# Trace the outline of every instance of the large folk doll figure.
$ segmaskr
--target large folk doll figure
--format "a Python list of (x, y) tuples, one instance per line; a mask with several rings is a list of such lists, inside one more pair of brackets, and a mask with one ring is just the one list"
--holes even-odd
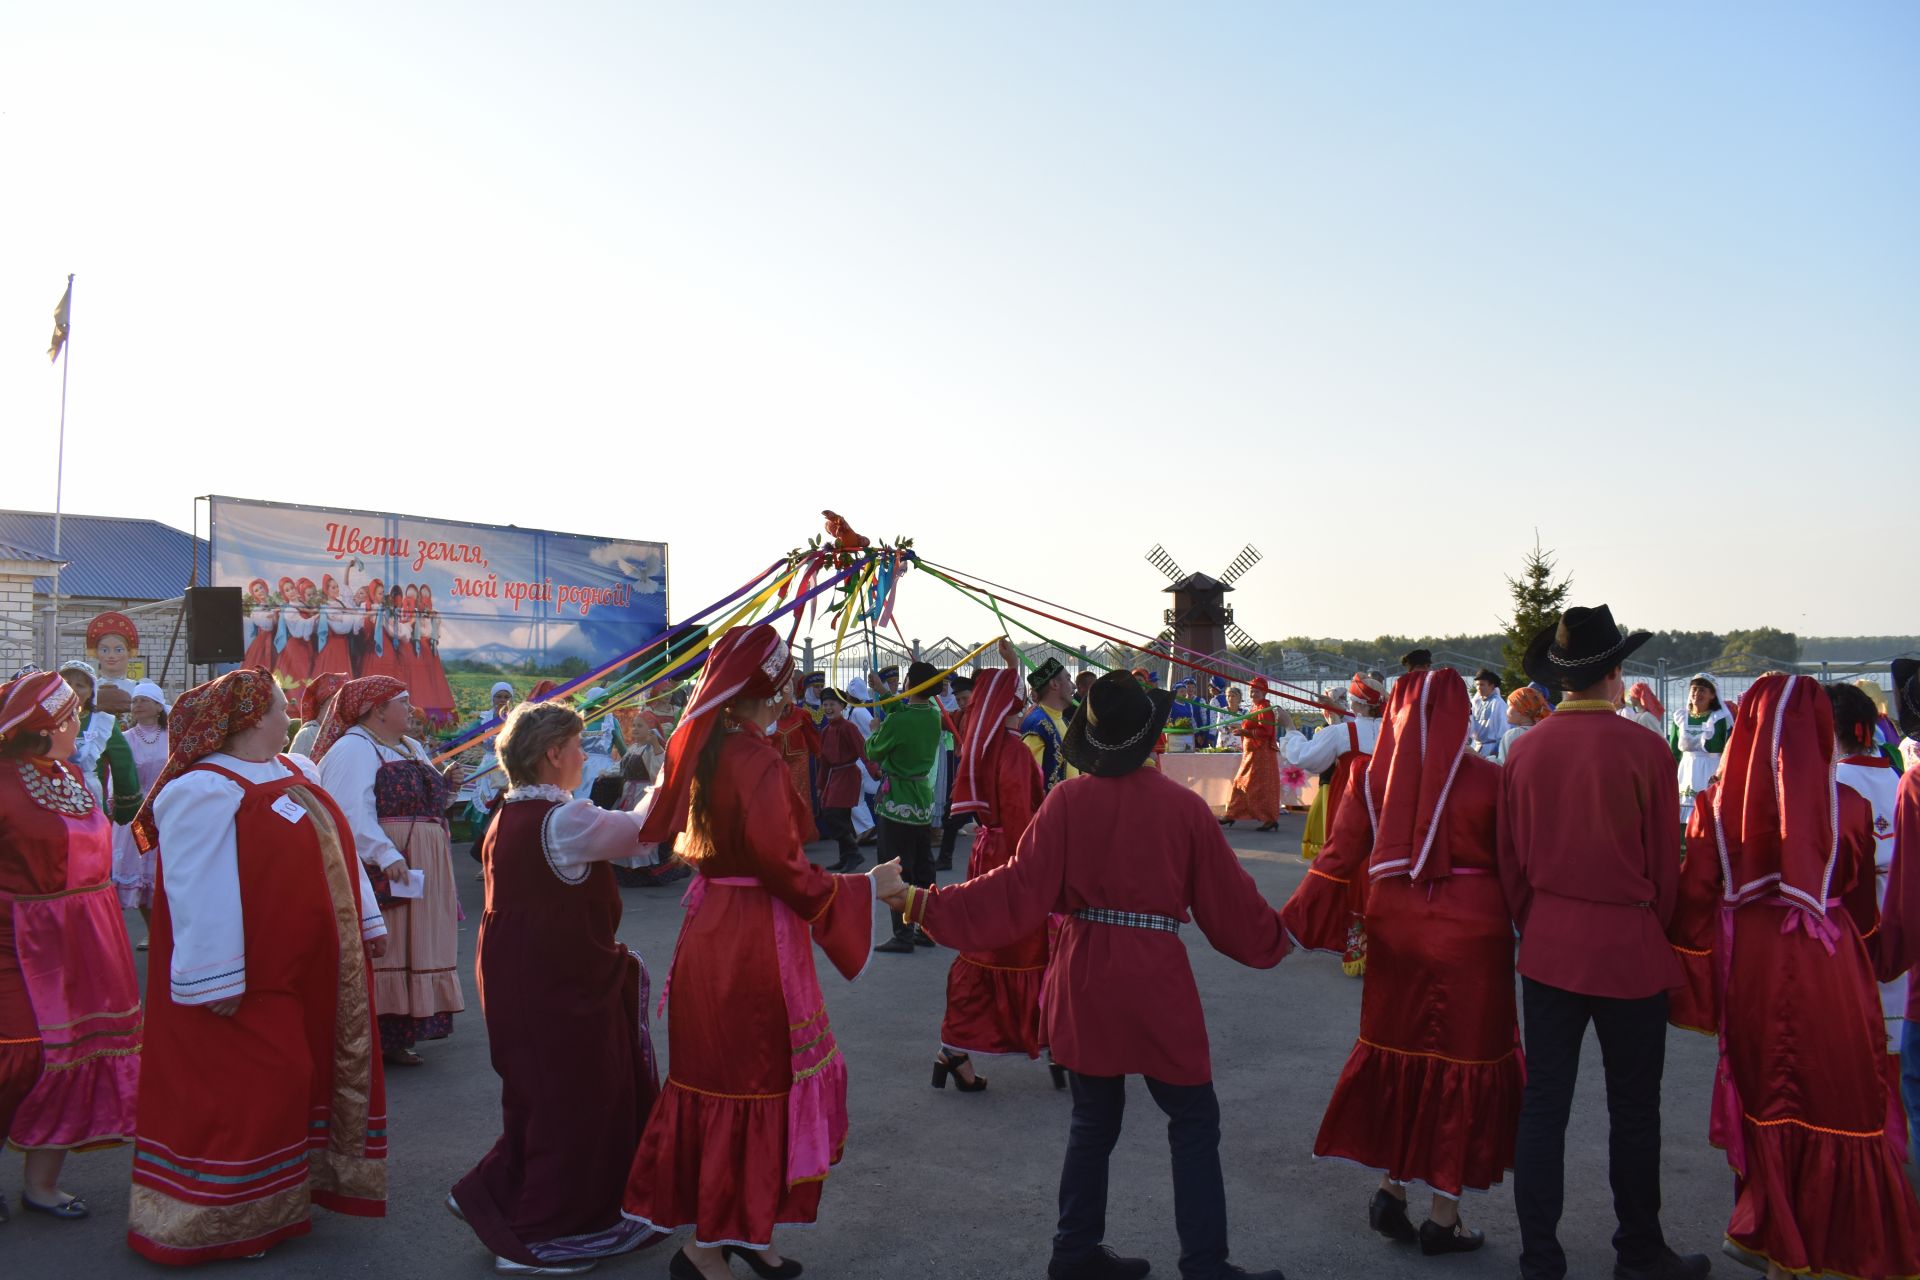
[(136, 625), (124, 615), (116, 612), (106, 612), (95, 617), (89, 624), (86, 635), (87, 656), (99, 674), (94, 703), (100, 710), (116, 715), (129, 711), (133, 691), (138, 682), (133, 666), (138, 656), (139, 637)]

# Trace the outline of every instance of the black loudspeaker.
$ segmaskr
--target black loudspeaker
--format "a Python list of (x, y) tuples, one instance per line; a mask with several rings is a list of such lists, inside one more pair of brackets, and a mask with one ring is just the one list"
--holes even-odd
[(199, 587), (186, 590), (188, 634), (187, 662), (193, 665), (241, 662), (245, 652), (242, 627), (242, 590), (237, 587)]

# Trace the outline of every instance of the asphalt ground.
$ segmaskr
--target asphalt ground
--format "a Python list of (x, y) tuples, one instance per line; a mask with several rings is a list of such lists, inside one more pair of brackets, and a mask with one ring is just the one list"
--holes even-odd
[[(830, 1016), (850, 1066), (851, 1135), (813, 1228), (783, 1232), (775, 1242), (816, 1276), (958, 1280), (1045, 1276), (1069, 1112), (1068, 1096), (1052, 1089), (1044, 1064), (1020, 1059), (981, 1060), (990, 1089), (973, 1095), (929, 1088), (950, 953), (878, 956), (854, 985), (820, 964)], [(1513, 1277), (1519, 1244), (1509, 1183), (1464, 1200), (1464, 1217), (1487, 1232), (1487, 1247), (1473, 1254), (1430, 1259), (1367, 1231), (1364, 1211), (1377, 1179), (1358, 1167), (1311, 1159), (1313, 1135), (1357, 1030), (1361, 982), (1345, 977), (1333, 957), (1295, 954), (1271, 972), (1246, 969), (1216, 954), (1193, 927), (1183, 931), (1204, 1001), (1223, 1116), (1222, 1142), (1234, 1260), (1249, 1267), (1282, 1266), (1291, 1280), (1313, 1277)], [(470, 975), (483, 890), (463, 846), (454, 851), (465, 911), (461, 956), (469, 1003), (449, 1040), (421, 1046), (427, 1066), (388, 1072), (391, 1137), (389, 1217), (368, 1221), (316, 1211), (313, 1234), (277, 1247), (263, 1262), (214, 1264), (219, 1271), (289, 1277), (390, 1276), (421, 1280), (491, 1274), (489, 1254), (442, 1206), (448, 1189), (498, 1137), (498, 1088)], [(0, 1183), (15, 1205), (14, 1221), (0, 1228), (0, 1278), (156, 1276), (165, 1270), (136, 1257), (124, 1243), (131, 1149), (72, 1156), (62, 1184), (92, 1204), (92, 1220), (72, 1224), (19, 1212), (20, 1155), (0, 1154)], [(1717, 1253), (1731, 1198), (1731, 1175), (1704, 1137), (1715, 1046), (1706, 1036), (1669, 1031), (1663, 1112), (1663, 1224), (1676, 1249), (1713, 1253), (1716, 1274), (1744, 1274)], [(1164, 1123), (1138, 1080), (1130, 1087), (1128, 1124), (1113, 1158), (1107, 1238), (1118, 1250), (1151, 1258), (1155, 1277), (1178, 1276)], [(1568, 1207), (1561, 1231), (1575, 1277), (1610, 1276), (1613, 1259), (1604, 1090), (1597, 1045), (1589, 1036), (1568, 1144)], [(1279, 905), (1306, 874), (1297, 853), (1303, 818), (1290, 814), (1274, 834), (1232, 829), (1230, 840), (1267, 900)], [(622, 939), (646, 959), (659, 990), (680, 921), (679, 888), (626, 890)], [(675, 1242), (601, 1265), (596, 1275), (662, 1276)], [(662, 1025), (654, 1034), (664, 1072), (669, 1053)], [(1411, 1203), (1418, 1222), (1426, 1196), (1416, 1187)], [(816, 861), (832, 861), (831, 845), (813, 846)]]

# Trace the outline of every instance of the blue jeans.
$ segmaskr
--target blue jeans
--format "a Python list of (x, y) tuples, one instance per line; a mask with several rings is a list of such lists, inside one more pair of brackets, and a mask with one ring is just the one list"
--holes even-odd
[[(1223, 1177), (1219, 1158), (1220, 1110), (1212, 1083), (1183, 1087), (1144, 1077), (1151, 1096), (1168, 1120), (1167, 1130), (1172, 1164), (1175, 1226), (1181, 1245), (1179, 1268), (1183, 1280), (1213, 1280), (1223, 1272), (1229, 1258)], [(1126, 1077), (1097, 1077), (1071, 1073), (1073, 1111), (1059, 1194), (1059, 1221), (1053, 1247), (1054, 1261), (1075, 1264), (1104, 1241), (1108, 1180), (1108, 1158), (1122, 1130)]]
[(1909, 1131), (1909, 1159), (1920, 1164), (1920, 1023), (1908, 1021), (1903, 1023), (1901, 1047), (1901, 1093), (1907, 1116)]

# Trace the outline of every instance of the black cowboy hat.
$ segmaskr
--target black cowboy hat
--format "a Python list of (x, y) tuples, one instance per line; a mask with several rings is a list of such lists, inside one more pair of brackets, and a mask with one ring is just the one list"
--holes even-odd
[(1578, 690), (1591, 686), (1652, 637), (1650, 632), (1640, 631), (1623, 636), (1606, 604), (1590, 608), (1576, 607), (1566, 610), (1555, 623), (1547, 626), (1531, 641), (1523, 660), (1523, 668), (1530, 677), (1551, 689)]
[(1473, 678), (1477, 681), (1484, 680), (1499, 686), (1501, 680), (1500, 675), (1488, 668), (1483, 667), (1478, 670)]
[(1893, 717), (1903, 735), (1920, 736), (1920, 660), (1902, 658), (1894, 660), (1891, 666), (1892, 689), (1891, 694)]
[(1062, 749), (1068, 761), (1083, 773), (1106, 777), (1125, 775), (1141, 766), (1153, 752), (1174, 698), (1170, 691), (1149, 689), (1127, 671), (1112, 671), (1095, 680), (1064, 736)]

